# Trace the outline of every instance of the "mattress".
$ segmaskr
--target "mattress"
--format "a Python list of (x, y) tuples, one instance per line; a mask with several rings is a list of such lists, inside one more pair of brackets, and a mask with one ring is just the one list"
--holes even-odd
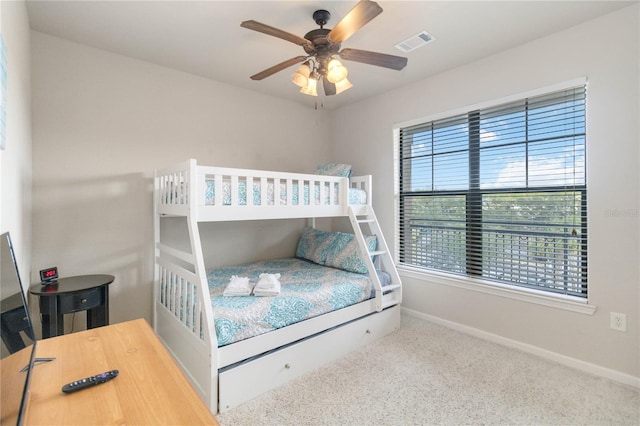
[[(292, 192), (291, 197), (293, 205), (325, 205), (329, 204), (329, 189), (328, 184), (325, 188), (323, 200), (320, 200), (320, 185), (313, 185), (313, 198), (310, 198), (310, 193), (309, 184), (304, 184), (301, 192), (297, 183), (291, 184)], [(349, 204), (356, 205), (367, 204), (367, 196), (366, 191), (356, 188), (349, 188)], [(206, 186), (205, 201), (206, 205), (215, 205), (215, 186), (214, 179), (206, 179)], [(236, 205), (247, 205), (247, 183), (244, 181), (238, 181), (238, 200), (236, 200)], [(231, 182), (228, 180), (224, 180), (222, 186), (223, 193), (222, 200), (222, 205), (231, 205), (232, 197)], [(252, 205), (262, 205), (262, 200), (261, 187), (260, 182), (257, 181), (252, 183)], [(275, 205), (275, 191), (273, 182), (267, 182), (266, 205)], [(276, 204), (283, 205), (287, 205), (287, 185), (284, 183), (279, 184), (280, 192), (280, 201)], [(334, 199), (332, 204), (338, 204), (338, 192), (334, 190)]]
[[(319, 265), (305, 260), (294, 258), (287, 258), (212, 269), (207, 272), (208, 283), (214, 315), (218, 346), (222, 346), (272, 331), (301, 321), (355, 304), (372, 297), (372, 282), (368, 275), (355, 273)], [(256, 285), (260, 273), (280, 273), (281, 293), (277, 296), (268, 297), (248, 296), (223, 296), (223, 292), (233, 275), (249, 277), (251, 284)]]

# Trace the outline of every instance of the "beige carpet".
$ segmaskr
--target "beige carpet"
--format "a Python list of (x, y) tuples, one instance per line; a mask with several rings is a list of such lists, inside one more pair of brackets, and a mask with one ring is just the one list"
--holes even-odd
[(470, 424), (501, 425), (640, 425), (640, 392), (636, 389), (603, 379), (512, 349), (489, 342), (403, 314), (401, 330), (281, 387), (217, 416), (222, 426), (259, 425), (416, 425), (435, 424), (458, 425)]

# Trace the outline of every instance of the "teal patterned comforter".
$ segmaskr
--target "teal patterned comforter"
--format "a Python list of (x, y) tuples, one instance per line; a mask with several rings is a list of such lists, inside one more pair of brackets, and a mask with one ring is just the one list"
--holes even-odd
[[(350, 272), (323, 266), (295, 258), (262, 261), (249, 264), (211, 269), (207, 274), (209, 288), (214, 315), (218, 346), (226, 345), (278, 329), (303, 320), (352, 305), (370, 298), (372, 294), (372, 283), (368, 275)], [(281, 291), (280, 296), (268, 297), (247, 296), (233, 297), (223, 296), (223, 292), (232, 275), (249, 277), (251, 285), (256, 285), (260, 273), (280, 273)]]

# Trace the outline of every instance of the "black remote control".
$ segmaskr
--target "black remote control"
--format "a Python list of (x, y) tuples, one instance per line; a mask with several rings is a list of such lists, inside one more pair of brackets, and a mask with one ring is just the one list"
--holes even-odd
[(115, 378), (119, 374), (119, 370), (113, 370), (107, 372), (75, 381), (67, 384), (62, 387), (62, 392), (69, 393), (77, 391), (96, 385), (103, 383)]

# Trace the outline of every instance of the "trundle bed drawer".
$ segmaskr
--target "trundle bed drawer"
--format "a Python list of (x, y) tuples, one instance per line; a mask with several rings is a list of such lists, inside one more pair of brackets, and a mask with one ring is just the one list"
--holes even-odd
[(317, 368), (340, 357), (397, 329), (400, 322), (400, 306), (397, 305), (386, 310), (308, 338), (253, 360), (219, 372), (219, 411), (223, 412)]

